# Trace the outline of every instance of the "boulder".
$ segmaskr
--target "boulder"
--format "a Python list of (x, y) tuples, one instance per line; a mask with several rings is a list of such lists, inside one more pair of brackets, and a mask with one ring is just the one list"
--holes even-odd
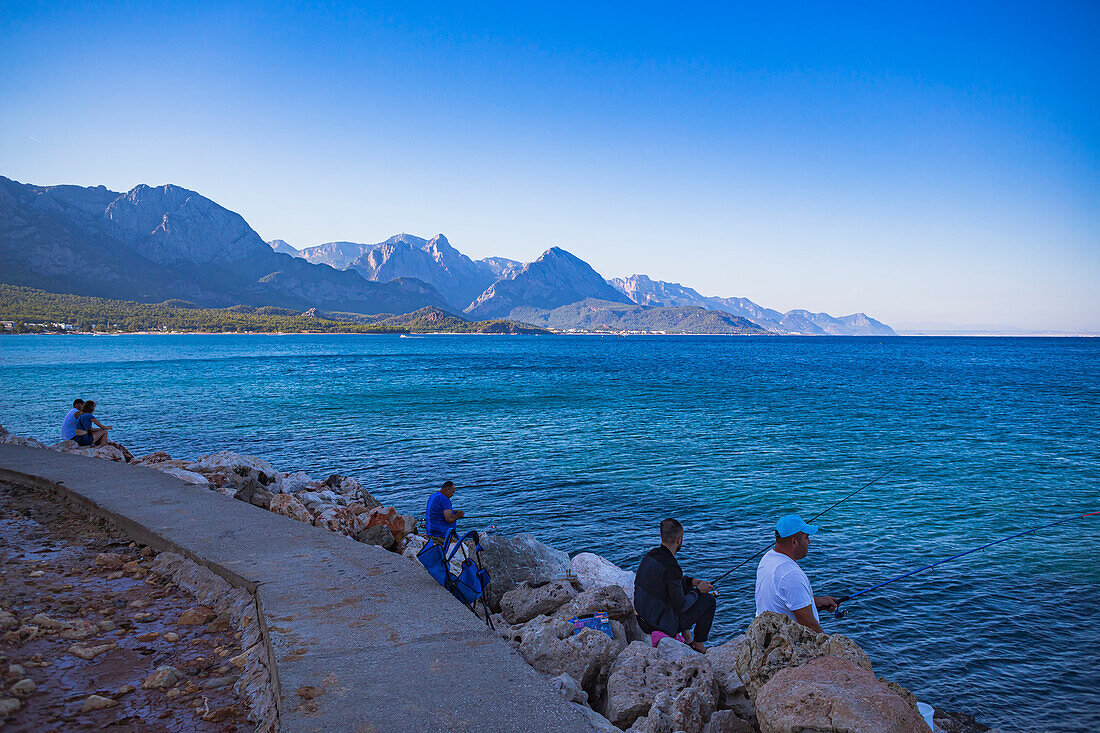
[(244, 501), (265, 509), (269, 509), (273, 494), (257, 480), (249, 478), (236, 491), (233, 496), (236, 499)]
[(702, 733), (707, 722), (714, 711), (708, 700), (695, 689), (687, 688), (675, 694), (669, 691), (662, 692), (656, 696), (646, 716), (639, 718), (629, 729), (631, 733)]
[(703, 733), (755, 733), (755, 728), (749, 720), (741, 718), (733, 710), (719, 710), (713, 714), (707, 724), (703, 729)]
[[(322, 499), (324, 501), (329, 504), (334, 504), (345, 508), (350, 502), (343, 496), (328, 489), (323, 489), (318, 492)], [(321, 485), (322, 484), (317, 484), (318, 489)]]
[(659, 658), (663, 660), (676, 661), (689, 660), (697, 657), (701, 658), (702, 654), (683, 643), (672, 637), (664, 636), (659, 641), (656, 647)]
[(907, 702), (919, 716), (921, 713), (918, 700), (915, 695), (910, 691), (898, 683), (879, 677), (878, 681)]
[(933, 714), (933, 719), (938, 733), (985, 733), (992, 729), (977, 721), (974, 717), (964, 713), (945, 711), (936, 709)]
[(316, 514), (314, 522), (316, 526), (322, 526), (330, 530), (347, 534), (354, 516), (348, 514), (345, 508), (332, 505), (323, 505), (321, 510)]
[(149, 466), (173, 460), (169, 454), (163, 450), (159, 450), (134, 459), (131, 463), (138, 465), (144, 465)]
[(868, 671), (872, 670), (870, 659), (856, 643), (842, 635), (829, 635), (812, 631), (783, 614), (766, 611), (752, 621), (745, 634), (745, 641), (738, 647), (736, 667), (739, 677), (745, 684), (749, 697), (755, 700), (757, 693), (776, 673), (783, 669), (800, 666), (813, 659), (824, 656), (836, 656), (848, 659)]
[(133, 461), (134, 457), (132, 453), (123, 445), (114, 441), (108, 441), (106, 445), (114, 448), (121, 453), (125, 462), (129, 463)]
[(578, 590), (569, 581), (554, 581), (535, 586), (525, 582), (514, 588), (503, 595), (500, 604), (501, 612), (508, 624), (517, 624), (524, 623), (540, 615), (551, 615), (578, 594)]
[[(207, 475), (216, 487), (232, 486), (237, 487), (250, 478), (258, 481), (275, 494), (279, 489), (276, 483), (277, 473), (270, 463), (257, 457), (244, 455), (228, 451), (222, 451), (201, 457), (186, 468)], [(224, 493), (233, 494), (229, 491)]]
[(290, 491), (285, 490), (285, 485), (282, 485), (283, 493), (294, 494), (303, 505), (313, 513), (317, 514), (323, 509), (325, 502), (319, 494), (315, 492), (306, 490)]
[(4, 431), (0, 436), (0, 443), (4, 443), (12, 445), (44, 449), (48, 448), (45, 444), (35, 439), (16, 435)]
[(706, 652), (706, 657), (714, 673), (720, 696), (719, 707), (728, 709), (741, 707), (748, 702), (747, 690), (737, 671), (737, 656), (740, 649), (747, 641), (745, 634), (739, 636), (721, 645), (709, 648)]
[(578, 683), (568, 673), (563, 673), (550, 679), (551, 687), (568, 701), (577, 703), (583, 705), (587, 705), (588, 701), (588, 697), (587, 693), (583, 691)]
[(557, 574), (566, 572), (570, 568), (568, 555), (539, 542), (529, 532), (512, 537), (496, 534), (483, 535), (481, 558), (492, 579), (487, 599), (492, 610), (499, 611), (502, 595), (524, 582), (537, 584), (551, 581)]
[(428, 542), (428, 538), (414, 534), (407, 537), (404, 548), (401, 550), (401, 554), (406, 557), (417, 561), (417, 555)]
[(360, 504), (354, 503), (344, 508), (348, 518), (348, 528), (347, 532), (350, 536), (354, 536), (363, 530), (367, 529), (369, 520), (368, 510)]
[(210, 483), (205, 475), (172, 465), (164, 463), (149, 466), (155, 469), (181, 480), (189, 484), (204, 486), (209, 486)]
[(270, 511), (310, 524), (313, 524), (313, 516), (301, 503), (297, 498), (289, 494), (277, 494), (272, 497), (270, 504)]
[[(244, 474), (251, 472), (262, 473), (269, 477), (274, 477), (277, 473), (273, 466), (267, 461), (257, 457), (244, 455), (229, 451), (220, 451), (216, 453), (200, 457), (195, 463), (197, 470), (228, 473), (234, 472), (239, 468), (247, 469)], [(262, 481), (265, 485), (272, 482), (268, 481)]]
[(561, 606), (555, 614), (566, 618), (591, 616), (598, 612), (605, 612), (611, 620), (628, 621), (634, 617), (634, 609), (632, 604), (621, 587), (614, 585), (603, 587), (591, 588), (573, 596), (567, 603)]
[(566, 673), (579, 683), (583, 689), (591, 694), (606, 678), (610, 664), (625, 646), (625, 641), (612, 639), (602, 632), (592, 629), (583, 629), (574, 635), (574, 626), (566, 620), (540, 616), (519, 628), (519, 652), (529, 664), (541, 673), (554, 676)]
[(614, 660), (607, 683), (606, 716), (613, 723), (623, 729), (631, 725), (640, 717), (647, 716), (656, 697), (662, 693), (669, 693), (671, 702), (684, 690), (693, 689), (711, 710), (717, 707), (718, 687), (713, 673), (704, 655), (678, 659), (662, 659), (659, 651), (646, 642), (638, 641), (632, 643)]
[(396, 545), (400, 546), (404, 541), (405, 537), (416, 531), (416, 520), (408, 515), (402, 515), (393, 507), (376, 507), (369, 510), (367, 517), (367, 528), (382, 525), (387, 527), (393, 535)]
[(381, 502), (364, 489), (358, 481), (349, 477), (337, 474), (332, 474), (324, 481), (324, 485), (345, 497), (350, 501), (364, 505), (367, 509), (375, 507), (382, 506)]
[(75, 441), (70, 439), (71, 440), (63, 440), (57, 443), (48, 446), (49, 449), (61, 452), (67, 452), (80, 447)]
[(579, 704), (575, 702), (570, 702), (569, 705), (589, 722), (593, 730), (597, 733), (622, 733), (620, 729), (611, 724), (608, 720), (596, 712), (586, 705)]
[(620, 586), (628, 599), (633, 599), (635, 574), (631, 571), (622, 569), (603, 557), (593, 553), (583, 552), (574, 556), (570, 562), (571, 569), (586, 590), (613, 585)]
[(303, 471), (299, 471), (291, 474), (278, 474), (276, 481), (280, 489), (284, 493), (294, 493), (313, 488), (312, 484), (314, 483), (311, 477)]
[(354, 538), (361, 543), (380, 546), (387, 550), (393, 550), (396, 545), (395, 539), (391, 531), (385, 525), (377, 525), (366, 528), (354, 535)]
[(819, 733), (928, 733), (927, 725), (905, 700), (880, 683), (873, 673), (845, 658), (829, 655), (813, 659), (798, 667), (781, 669), (763, 687), (756, 696), (757, 719), (762, 733), (800, 733), (809, 729)]

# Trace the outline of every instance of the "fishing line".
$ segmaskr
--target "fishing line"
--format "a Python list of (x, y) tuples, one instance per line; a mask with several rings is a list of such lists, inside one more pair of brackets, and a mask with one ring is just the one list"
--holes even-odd
[[(908, 572), (886, 581), (849, 595), (846, 595), (836, 599), (838, 605), (859, 596), (881, 588), (924, 571), (966, 556), (985, 549), (989, 547), (1039, 531), (1043, 529), (1092, 516), (1100, 515), (1100, 511), (1093, 512), (1065, 517), (1055, 521), (1037, 526), (974, 548), (966, 551)], [(833, 615), (837, 618), (843, 618), (847, 611), (837, 608)]]
[[(909, 463), (914, 459), (908, 458), (885, 471), (817, 514), (810, 518), (809, 522), (812, 522), (838, 506), (902, 466)], [(717, 578), (711, 585), (715, 586), (723, 579), (741, 567), (767, 552), (775, 543), (770, 543), (759, 551), (743, 560)]]

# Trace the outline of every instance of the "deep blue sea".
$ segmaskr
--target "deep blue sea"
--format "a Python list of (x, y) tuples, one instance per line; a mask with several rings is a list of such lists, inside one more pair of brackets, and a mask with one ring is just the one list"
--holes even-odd
[[(714, 577), (769, 542), (776, 517), (795, 510), (808, 518), (898, 462), (910, 462), (823, 517), (804, 565), (818, 594), (845, 595), (937, 559), (1061, 516), (1100, 510), (1100, 340), (1090, 339), (370, 336), (178, 336), (0, 337), (0, 423), (18, 433), (53, 442), (70, 401), (77, 396), (95, 399), (114, 437), (136, 453), (162, 449), (183, 458), (226, 449), (263, 456), (282, 470), (303, 469), (318, 478), (335, 471), (357, 477), (381, 500), (414, 513), (445, 478), (460, 485), (454, 503), (475, 519), (465, 524), (510, 533), (526, 531), (571, 553), (590, 550), (630, 568), (656, 540), (659, 519), (675, 515), (687, 526), (681, 564), (696, 577)], [(878, 674), (899, 682), (936, 707), (967, 712), (989, 725), (1028, 730), (1100, 730), (1100, 516), (1005, 543), (855, 600), (846, 619), (822, 618), (827, 631), (848, 634), (869, 652)], [(715, 642), (735, 635), (752, 619), (754, 562), (722, 584)]]

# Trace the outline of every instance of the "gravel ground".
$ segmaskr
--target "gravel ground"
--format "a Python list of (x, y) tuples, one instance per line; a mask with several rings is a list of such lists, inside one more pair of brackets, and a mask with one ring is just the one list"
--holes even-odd
[(252, 730), (233, 685), (240, 671), (233, 658), (241, 653), (241, 632), (233, 628), (228, 617), (201, 606), (188, 593), (149, 571), (156, 552), (77, 512), (49, 492), (0, 482), (0, 685), (0, 728), (7, 730), (218, 731)]

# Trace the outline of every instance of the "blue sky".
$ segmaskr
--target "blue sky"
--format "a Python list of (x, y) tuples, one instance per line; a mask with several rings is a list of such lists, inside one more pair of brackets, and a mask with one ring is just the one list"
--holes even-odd
[(265, 239), (282, 238), (299, 247), (331, 240), (378, 241), (396, 232), (442, 233), (472, 257), (499, 255), (528, 261), (553, 244), (575, 252), (607, 277), (641, 273), (690, 285), (707, 295), (744, 296), (770, 307), (868, 313), (889, 322), (1011, 323), (1030, 328), (1100, 331), (1100, 3), (793, 3), (688, 5), (349, 4), (4, 3), (0, 17), (0, 174), (38, 184), (75, 183), (125, 190), (139, 183), (184, 185), (242, 214)]

